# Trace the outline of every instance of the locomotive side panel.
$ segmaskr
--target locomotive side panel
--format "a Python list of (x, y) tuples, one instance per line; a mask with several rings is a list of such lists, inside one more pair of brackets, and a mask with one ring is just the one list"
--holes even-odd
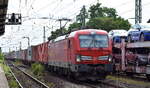
[(66, 40), (61, 40), (61, 41), (53, 43), (49, 43), (49, 46), (48, 53), (49, 51), (48, 56), (49, 56), (48, 60), (48, 64), (54, 66), (68, 68), (68, 64), (70, 63), (69, 58), (71, 56), (68, 56), (68, 52), (67, 45), (68, 41)]

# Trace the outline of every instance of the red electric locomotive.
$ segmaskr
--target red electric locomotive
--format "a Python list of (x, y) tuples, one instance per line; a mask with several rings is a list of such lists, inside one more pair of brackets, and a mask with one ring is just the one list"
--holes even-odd
[(82, 30), (78, 30), (70, 33), (70, 34), (62, 36), (59, 37), (54, 40), (51, 40), (48, 45), (48, 64), (50, 68), (51, 71), (54, 71), (60, 73), (70, 75), (74, 77), (77, 77), (81, 79), (90, 79), (95, 80), (99, 79), (103, 79), (106, 77), (108, 73), (112, 71), (111, 61), (112, 57), (111, 58), (112, 48), (111, 43), (110, 43), (107, 32), (103, 30), (89, 29), (86, 29)]

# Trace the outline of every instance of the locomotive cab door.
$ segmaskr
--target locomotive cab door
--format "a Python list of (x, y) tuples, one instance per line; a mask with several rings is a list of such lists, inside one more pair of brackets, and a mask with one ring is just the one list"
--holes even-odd
[(70, 63), (71, 60), (71, 41), (72, 40), (68, 39), (67, 44), (67, 58)]

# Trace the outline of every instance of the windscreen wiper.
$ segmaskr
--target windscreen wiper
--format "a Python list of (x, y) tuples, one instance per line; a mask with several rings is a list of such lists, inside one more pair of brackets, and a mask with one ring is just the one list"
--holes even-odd
[[(96, 36), (92, 35), (92, 40), (89, 45), (88, 48), (90, 49), (92, 44), (95, 43), (95, 37)], [(95, 44), (94, 45), (95, 47)]]

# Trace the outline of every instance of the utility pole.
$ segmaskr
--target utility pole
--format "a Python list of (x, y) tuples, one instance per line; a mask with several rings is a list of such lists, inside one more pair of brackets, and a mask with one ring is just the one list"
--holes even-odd
[(46, 39), (45, 30), (45, 25), (43, 28), (43, 41), (45, 44), (45, 37)]
[(135, 0), (135, 24), (143, 22), (142, 21), (142, 5), (141, 2), (142, 4), (141, 0)]
[[(64, 26), (66, 25), (68, 21), (70, 21), (72, 20), (67, 18), (64, 18), (56, 20), (60, 22), (60, 26), (61, 34), (63, 34), (63, 30)], [(66, 23), (62, 28), (62, 21), (67, 21)]]
[(9, 48), (9, 54), (11, 51), (10, 46)]
[(16, 50), (17, 52), (17, 48), (16, 46)]
[(27, 0), (25, 0), (25, 4), (27, 7)]
[(85, 4), (80, 11), (80, 14), (76, 16), (76, 20), (80, 22), (82, 25), (81, 29), (82, 28), (85, 27), (85, 23), (87, 16), (87, 12), (86, 11)]
[(85, 17), (86, 11), (85, 6), (84, 4), (82, 11), (82, 27), (86, 26), (85, 25), (85, 21), (86, 15)]
[[(20, 41), (20, 51), (22, 46), (21, 42)], [(17, 48), (17, 47), (16, 46), (16, 48)]]
[(60, 23), (60, 30), (62, 30), (62, 25), (61, 27), (62, 23), (62, 19), (58, 19), (58, 20)]
[(28, 40), (28, 47), (30, 47), (30, 38), (28, 37), (24, 37), (22, 38), (27, 38)]

